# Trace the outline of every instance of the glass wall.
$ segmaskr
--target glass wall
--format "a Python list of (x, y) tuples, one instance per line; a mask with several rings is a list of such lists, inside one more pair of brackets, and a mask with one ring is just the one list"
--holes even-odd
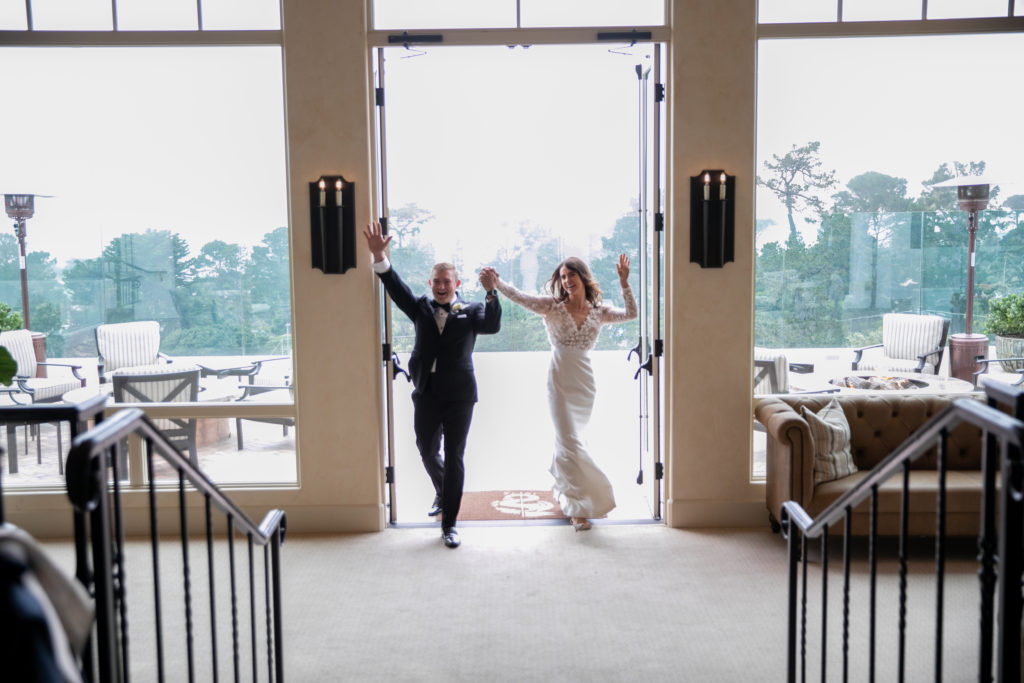
[(982, 176), (993, 183), (988, 209), (980, 213), (976, 261), (974, 329), (983, 332), (988, 300), (1024, 290), (1019, 266), (1024, 245), (1024, 175), (1018, 153), (1024, 146), (1024, 129), (1018, 124), (1024, 96), (1012, 72), (1024, 57), (1024, 35), (996, 35), (760, 41), (759, 52), (756, 318), (755, 345), (777, 348), (853, 347), (880, 342), (881, 315), (891, 311), (940, 314), (951, 319), (951, 332), (964, 331), (968, 241), (966, 214), (958, 209), (955, 189), (935, 184), (959, 176)]

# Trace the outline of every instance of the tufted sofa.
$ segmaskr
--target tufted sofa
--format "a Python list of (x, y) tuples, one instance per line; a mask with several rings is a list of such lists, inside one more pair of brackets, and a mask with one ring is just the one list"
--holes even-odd
[[(760, 399), (755, 408), (755, 418), (765, 427), (767, 435), (766, 472), (766, 501), (772, 528), (777, 530), (780, 507), (787, 499), (799, 502), (813, 518), (865, 477), (865, 473), (891, 453), (909, 436), (955, 399), (976, 400), (983, 394), (925, 395), (898, 393), (851, 393), (841, 394), (778, 395)], [(976, 535), (979, 529), (981, 492), (981, 437), (979, 429), (962, 425), (951, 433), (948, 443), (947, 496), (947, 532), (952, 535)], [(808, 425), (800, 410), (802, 405), (816, 413), (833, 398), (837, 398), (850, 425), (852, 456), (859, 471), (833, 481), (814, 484), (814, 449)], [(936, 527), (935, 509), (937, 486), (936, 457), (934, 451), (912, 463), (910, 475), (909, 534), (933, 535)], [(879, 487), (879, 534), (896, 535), (899, 531), (901, 477), (895, 477)], [(869, 529), (869, 509), (866, 504), (855, 509), (852, 522), (853, 534), (864, 535)]]

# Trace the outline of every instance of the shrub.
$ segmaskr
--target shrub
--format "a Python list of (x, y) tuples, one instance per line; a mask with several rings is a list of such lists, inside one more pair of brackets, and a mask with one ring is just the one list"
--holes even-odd
[(1010, 294), (991, 301), (986, 322), (986, 332), (1004, 336), (1024, 336), (1024, 294)]

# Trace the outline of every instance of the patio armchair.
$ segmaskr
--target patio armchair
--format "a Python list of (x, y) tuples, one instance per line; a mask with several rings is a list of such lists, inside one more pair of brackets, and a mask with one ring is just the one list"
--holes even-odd
[[(988, 359), (984, 356), (977, 356), (974, 361), (983, 367), (972, 373), (972, 377), (975, 389), (978, 385), (981, 375), (987, 373), (990, 363), (1013, 362), (1024, 362), (1024, 358), (1004, 358)], [(1016, 381), (1011, 383), (1012, 386), (1018, 386), (1024, 384), (1024, 367), (1014, 371), (1021, 376)]]
[[(287, 391), (293, 396), (294, 387), (291, 378), (292, 365), (290, 356), (285, 356), (260, 360), (253, 363), (251, 368), (244, 376), (248, 379), (240, 385), (242, 392), (238, 400), (244, 401), (258, 395), (276, 391)], [(294, 427), (294, 419), (289, 417), (277, 418), (270, 417), (266, 418), (236, 418), (237, 450), (244, 450), (242, 419), (281, 425), (283, 435), (287, 437), (289, 427)]]
[(123, 323), (103, 324), (97, 326), (95, 331), (98, 354), (97, 372), (101, 383), (108, 381), (110, 375), (119, 369), (146, 367), (172, 362), (170, 358), (159, 351), (160, 343), (160, 329), (158, 321), (136, 321)]
[[(13, 403), (26, 405), (31, 404), (60, 402), (64, 393), (85, 386), (86, 378), (79, 373), (83, 366), (63, 363), (41, 362), (37, 360), (31, 331), (22, 329), (0, 332), (0, 345), (7, 349), (17, 364), (16, 374), (9, 389), (4, 392)], [(62, 367), (70, 369), (71, 376), (49, 377), (36, 377), (39, 367)], [(63, 453), (60, 424), (55, 422), (57, 429), (57, 440), (59, 473), (63, 473)], [(37, 438), (37, 462), (41, 462), (41, 443)], [(9, 425), (10, 430), (14, 430), (14, 425)], [(26, 451), (28, 438), (26, 433)]]
[(807, 363), (789, 363), (786, 356), (775, 350), (758, 347), (754, 347), (754, 371), (753, 392), (755, 396), (790, 392), (789, 372), (808, 374), (814, 372), (814, 365)]
[[(155, 365), (147, 367), (123, 368), (112, 373), (113, 395), (116, 403), (155, 403), (196, 402), (199, 391), (200, 368), (194, 365)], [(182, 452), (187, 452), (192, 463), (198, 467), (197, 446), (197, 418), (156, 418), (151, 421)]]
[[(882, 343), (854, 349), (854, 357), (851, 370), (865, 372), (937, 374), (942, 361), (950, 324), (950, 320), (941, 316), (891, 313), (883, 315)], [(864, 356), (865, 350), (881, 348), (882, 352)]]

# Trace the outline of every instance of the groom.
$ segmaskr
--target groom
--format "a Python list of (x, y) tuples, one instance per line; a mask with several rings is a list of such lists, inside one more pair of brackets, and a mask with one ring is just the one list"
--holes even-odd
[[(415, 324), (415, 342), (408, 364), (413, 383), (414, 427), (417, 446), (425, 468), (432, 481), (436, 494), (430, 516), (441, 514), (442, 537), (447, 548), (457, 548), (461, 542), (455, 527), (461, 503), (465, 471), (463, 457), (477, 394), (477, 388), (471, 355), (478, 334), (494, 334), (500, 330), (501, 309), (496, 293), (497, 276), (489, 272), (481, 274), (480, 281), (487, 292), (486, 303), (467, 303), (458, 298), (457, 289), (461, 283), (456, 268), (448, 263), (439, 263), (433, 266), (428, 283), (433, 298), (422, 296), (416, 297), (392, 267), (385, 253), (391, 236), (384, 236), (379, 222), (371, 222), (363, 232), (373, 259), (373, 267), (393, 301)], [(443, 436), (444, 457), (440, 456)]]

